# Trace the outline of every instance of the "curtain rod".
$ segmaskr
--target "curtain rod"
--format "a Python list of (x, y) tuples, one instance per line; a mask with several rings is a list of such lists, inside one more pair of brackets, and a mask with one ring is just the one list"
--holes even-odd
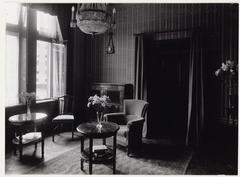
[(170, 32), (174, 32), (187, 31), (199, 30), (201, 28), (199, 27), (197, 28), (190, 28), (182, 29), (168, 30), (164, 31), (150, 32), (146, 32), (142, 33), (132, 34), (135, 36), (139, 36), (149, 34), (157, 34)]

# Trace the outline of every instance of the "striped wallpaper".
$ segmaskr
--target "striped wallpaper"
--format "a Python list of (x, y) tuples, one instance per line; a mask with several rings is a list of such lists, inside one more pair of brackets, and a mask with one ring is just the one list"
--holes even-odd
[[(221, 33), (223, 37), (218, 39), (218, 46), (221, 41), (223, 46), (220, 46), (222, 50), (222, 59), (230, 55), (229, 38), (231, 37), (229, 33), (231, 26), (229, 16), (229, 11), (231, 11), (231, 4), (115, 4), (117, 12), (116, 19), (117, 26), (114, 34), (115, 54), (110, 55), (105, 52), (108, 41), (108, 35), (102, 35), (96, 36), (93, 38), (88, 36), (87, 45), (88, 50), (87, 55), (87, 60), (88, 80), (91, 82), (103, 82), (126, 83), (134, 83), (134, 34), (140, 33), (164, 31), (200, 27), (209, 28), (212, 32), (216, 31), (216, 34)], [(179, 33), (179, 37), (181, 37), (181, 33)]]
[[(221, 62), (230, 59), (238, 61), (238, 4), (114, 4), (117, 11), (116, 20), (117, 26), (114, 33), (115, 54), (110, 55), (105, 52), (108, 41), (108, 37), (106, 34), (97, 36), (93, 38), (88, 36), (86, 42), (87, 50), (86, 59), (87, 81), (92, 82), (129, 83), (134, 83), (134, 64), (135, 42), (134, 34), (153, 32), (168, 31), (182, 29), (204, 28), (209, 34), (210, 48), (214, 48), (209, 56), (209, 68), (214, 72), (217, 68), (221, 66)], [(221, 91), (220, 96), (217, 96), (217, 100), (220, 104), (219, 117), (226, 117), (226, 109), (228, 102), (228, 96), (226, 92), (226, 88), (222, 82), (219, 86)], [(174, 38), (181, 38), (187, 35), (185, 32), (179, 32), (175, 33), (165, 33), (161, 34), (163, 39)], [(216, 91), (213, 90), (209, 90), (208, 95)], [(214, 77), (210, 82), (217, 80)]]

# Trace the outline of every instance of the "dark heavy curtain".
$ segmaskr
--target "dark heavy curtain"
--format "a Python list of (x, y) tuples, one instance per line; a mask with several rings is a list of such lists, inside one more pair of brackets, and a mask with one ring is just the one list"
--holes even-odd
[[(198, 147), (203, 134), (204, 124), (204, 90), (204, 66), (203, 68), (204, 61), (203, 52), (204, 54), (203, 41), (203, 33), (198, 30), (192, 32), (191, 39), (190, 49), (189, 70), (189, 82), (188, 105), (188, 115), (187, 124), (186, 141), (186, 145), (193, 144)], [(143, 36), (136, 36), (135, 41), (135, 99), (142, 99), (148, 101), (147, 96), (147, 69), (146, 64), (148, 47), (149, 41), (152, 39), (147, 36), (141, 35)], [(146, 136), (147, 130), (147, 120), (146, 118), (143, 134), (143, 136)]]
[(144, 59), (145, 53), (145, 48), (144, 44), (145, 38), (144, 36), (136, 36), (135, 41), (135, 84), (134, 82), (135, 88), (135, 99), (139, 99), (147, 101), (147, 83), (146, 79), (147, 79), (146, 67)]
[[(136, 36), (135, 41), (135, 81), (134, 85), (135, 89), (135, 99), (138, 99), (147, 101), (147, 76), (145, 60), (144, 61), (145, 55), (145, 51), (146, 53), (145, 47), (146, 49), (145, 44), (147, 43), (143, 42), (146, 40), (144, 36)], [(146, 137), (147, 133), (147, 119), (146, 117), (143, 129), (143, 137)], [(147, 115), (145, 116), (147, 117)]]
[(197, 147), (199, 146), (202, 136), (204, 127), (204, 91), (203, 64), (204, 60), (203, 53), (203, 47), (202, 42), (203, 36), (201, 32), (199, 31), (194, 31), (193, 33), (192, 31), (191, 46), (190, 51), (189, 72), (189, 88), (188, 109), (187, 134), (186, 135), (186, 145), (189, 145), (190, 141), (193, 144)]

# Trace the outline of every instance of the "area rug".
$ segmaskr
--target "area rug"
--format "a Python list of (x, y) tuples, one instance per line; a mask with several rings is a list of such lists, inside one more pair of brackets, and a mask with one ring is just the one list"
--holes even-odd
[[(135, 157), (128, 157), (126, 151), (118, 148), (117, 150), (116, 169), (116, 174), (137, 174), (154, 175), (152, 174), (161, 175), (181, 175), (185, 174), (188, 165), (192, 157), (192, 153), (188, 151), (184, 151), (178, 154), (175, 158), (167, 159), (160, 156), (152, 157), (143, 157), (139, 156)], [(26, 173), (29, 174), (69, 174), (67, 175), (74, 174), (88, 174), (88, 163), (84, 163), (84, 171), (81, 171), (80, 166), (80, 151), (79, 147), (69, 151), (62, 154), (57, 157), (46, 162), (40, 164)], [(101, 164), (93, 164), (93, 174), (112, 174), (112, 165), (109, 166)]]

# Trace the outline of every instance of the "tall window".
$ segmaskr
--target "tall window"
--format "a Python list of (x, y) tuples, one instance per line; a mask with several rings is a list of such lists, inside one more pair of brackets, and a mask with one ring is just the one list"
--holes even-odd
[(22, 53), (24, 49), (24, 41), (25, 43), (24, 38), (26, 35), (24, 36), (25, 32), (24, 28), (26, 28), (26, 8), (21, 6), (17, 3), (7, 3), (6, 2), (5, 7), (6, 26), (5, 47), (6, 47), (5, 52), (5, 105), (9, 106), (18, 104), (19, 103), (18, 94), (19, 96), (19, 92), (23, 87), (20, 85), (25, 83), (20, 82), (20, 77), (19, 73), (22, 73), (22, 78), (26, 78), (26, 76), (20, 67), (19, 67), (21, 63), (24, 63), (23, 58), (24, 60), (24, 56)]
[[(9, 2), (5, 4), (6, 23), (6, 30), (5, 45), (6, 49), (5, 66), (5, 105), (10, 106), (19, 104), (19, 93), (26, 91), (30, 92), (34, 91), (36, 92), (37, 100), (43, 99), (47, 99), (59, 96), (64, 95), (66, 90), (66, 45), (61, 41), (63, 41), (57, 17), (49, 14), (26, 7), (25, 7), (18, 3), (11, 3)], [(29, 77), (34, 73), (30, 73), (28, 70), (35, 67), (30, 65), (36, 63), (36, 81), (33, 77)], [(30, 40), (36, 42), (36, 50), (26, 43)], [(30, 52), (35, 53), (37, 57), (34, 59), (26, 58)], [(30, 83), (36, 83), (36, 91), (26, 86)], [(27, 18), (34, 13), (36, 18)], [(36, 26), (34, 26), (32, 22), (30, 20), (36, 21)], [(30, 23), (30, 27), (26, 25)], [(27, 34), (31, 32), (31, 35)], [(32, 62), (28, 62), (29, 59)]]
[[(16, 99), (18, 95), (19, 86), (18, 83), (19, 77), (18, 72), (19, 74), (18, 66), (19, 62), (18, 64), (19, 42), (19, 37), (18, 33), (7, 33), (6, 38), (6, 45), (5, 43), (6, 49), (6, 53), (5, 72), (6, 70), (5, 77), (5, 95), (7, 96), (5, 99), (5, 104), (7, 105), (11, 105), (18, 104), (18, 99)], [(14, 49), (14, 52), (11, 51)]]
[(60, 96), (64, 95), (66, 86), (66, 46), (60, 42), (53, 42), (52, 38), (54, 39), (62, 41), (62, 36), (57, 17), (43, 12), (37, 11), (37, 30), (38, 34), (37, 41), (37, 59), (36, 64), (37, 62), (36, 85), (36, 94), (39, 99), (43, 99), (48, 98)]
[(51, 94), (50, 93), (51, 84), (50, 86), (51, 78), (50, 80), (51, 76), (51, 43), (43, 41), (38, 40), (37, 43), (37, 64), (36, 83), (36, 95), (37, 95), (39, 99), (50, 98)]

